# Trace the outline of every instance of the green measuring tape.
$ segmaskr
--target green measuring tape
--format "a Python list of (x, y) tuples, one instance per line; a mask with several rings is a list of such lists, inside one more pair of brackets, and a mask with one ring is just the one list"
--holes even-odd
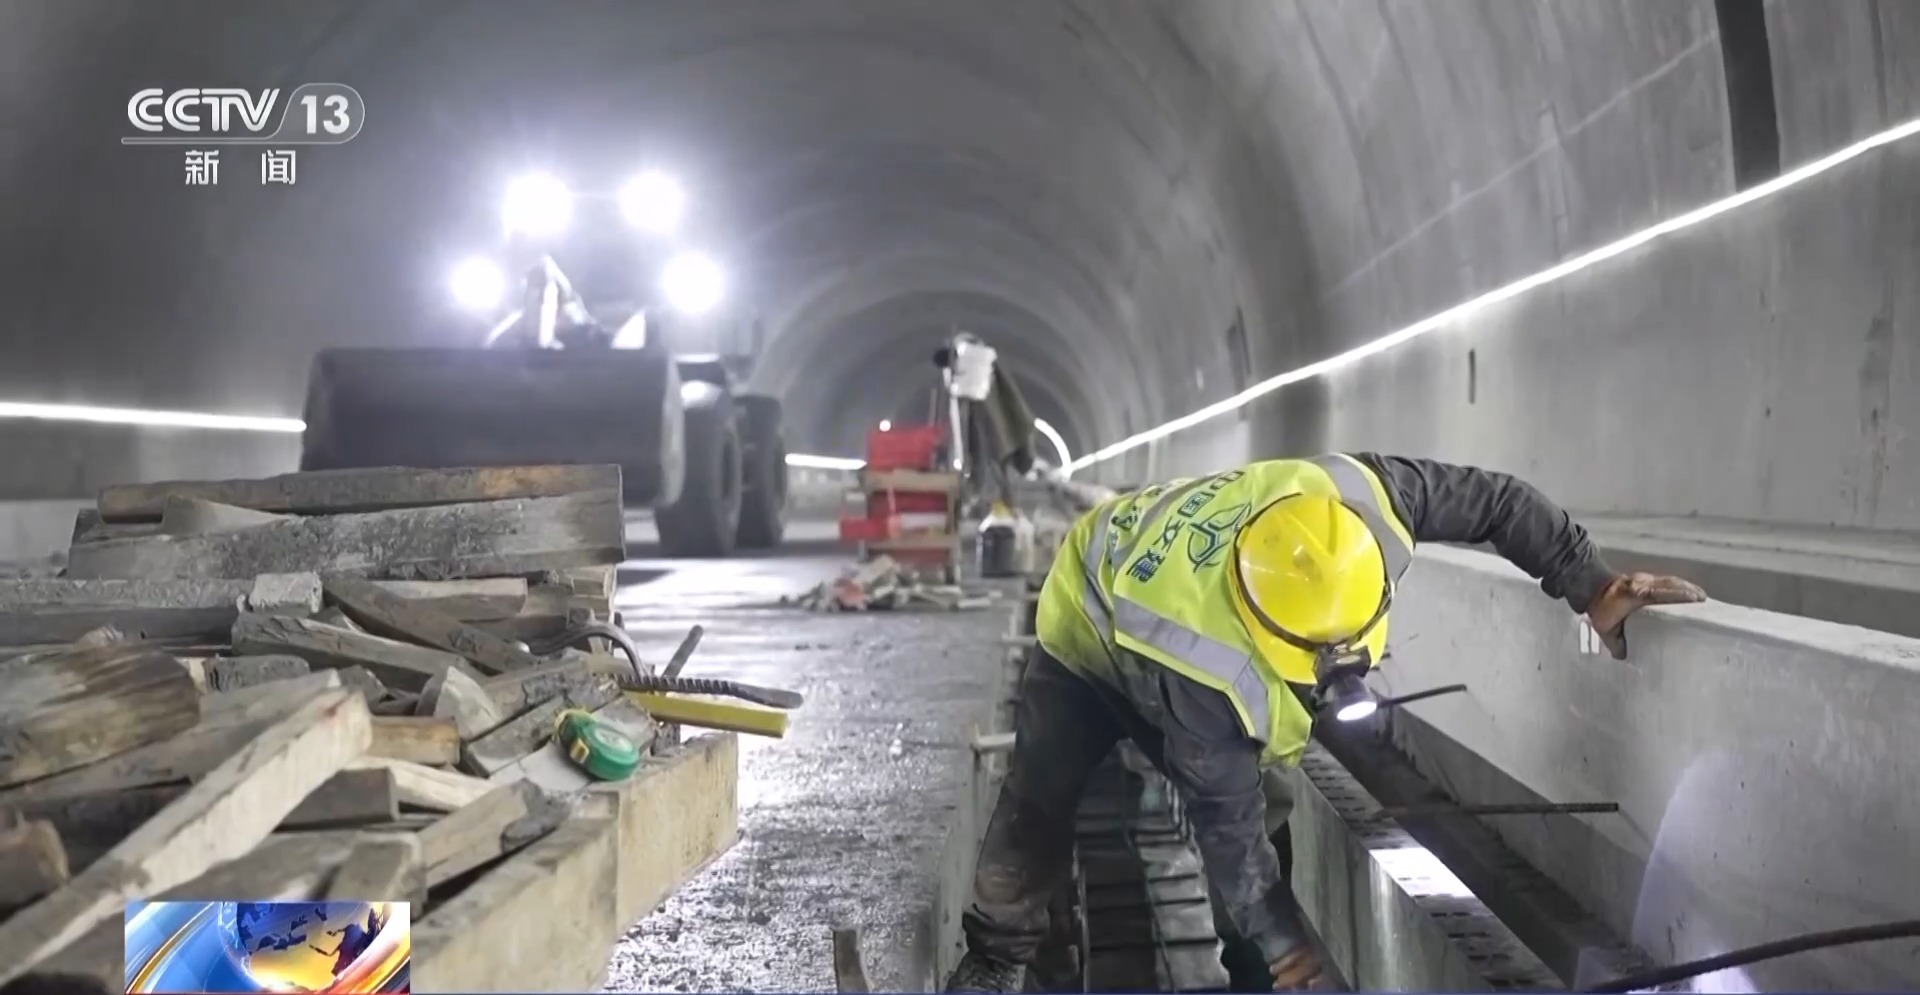
[(570, 709), (560, 713), (556, 720), (553, 736), (572, 762), (597, 779), (607, 781), (624, 780), (636, 770), (642, 759), (641, 751), (634, 740), (583, 710)]

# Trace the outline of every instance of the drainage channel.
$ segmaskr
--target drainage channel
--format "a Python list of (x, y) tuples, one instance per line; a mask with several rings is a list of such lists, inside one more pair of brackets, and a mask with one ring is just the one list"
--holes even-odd
[[(1331, 972), (1357, 991), (1553, 991), (1647, 965), (1644, 957), (1616, 939), (1474, 818), (1396, 818), (1388, 808), (1454, 803), (1373, 731), (1326, 737), (1312, 745), (1293, 777), (1293, 886)], [(1054, 903), (1055, 928), (1029, 976), (1029, 991), (1227, 991), (1228, 985), (1201, 865), (1176, 793), (1130, 744), (1121, 744), (1096, 773), (1079, 810), (1071, 887)], [(1034, 629), (1032, 593), (1012, 614), (991, 714), (973, 746), (943, 864), (934, 915), (933, 983), (943, 979), (965, 950), (958, 923), (970, 896), (974, 861), (1012, 743), (1012, 709)]]

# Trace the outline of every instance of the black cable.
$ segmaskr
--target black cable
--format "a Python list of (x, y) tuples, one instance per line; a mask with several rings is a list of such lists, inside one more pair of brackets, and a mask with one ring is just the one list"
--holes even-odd
[(1383, 709), (1398, 707), (1418, 701), (1449, 694), (1464, 692), (1468, 690), (1468, 686), (1464, 684), (1454, 684), (1424, 690), (1384, 699), (1379, 702), (1379, 707)]
[(706, 678), (666, 677), (652, 674), (618, 680), (622, 689), (647, 693), (697, 694), (732, 697), (777, 709), (789, 710), (801, 707), (804, 703), (804, 696), (797, 692), (760, 686), (731, 680)]
[(1804, 934), (1753, 946), (1710, 957), (1641, 972), (1580, 989), (1581, 993), (1621, 993), (1651, 988), (1723, 970), (1808, 951), (1876, 941), (1920, 937), (1920, 920), (1905, 920)]

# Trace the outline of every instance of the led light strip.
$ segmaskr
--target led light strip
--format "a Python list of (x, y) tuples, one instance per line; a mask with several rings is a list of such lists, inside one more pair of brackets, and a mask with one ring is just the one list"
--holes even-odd
[[(1345, 352), (1269, 378), (1227, 398), (1070, 461), (1064, 441), (1046, 422), (1036, 419), (1036, 429), (1049, 438), (1061, 457), (1063, 474), (1079, 470), (1238, 409), (1285, 386), (1333, 372), (1399, 346), (1492, 305), (1556, 281), (1658, 239), (1772, 195), (1832, 169), (1873, 150), (1920, 133), (1920, 119), (1915, 119), (1867, 138), (1754, 187), (1670, 219), (1469, 300)], [(0, 419), (24, 419), (153, 427), (173, 427), (298, 434), (306, 428), (300, 419), (291, 418), (25, 402), (0, 402)], [(852, 471), (865, 465), (862, 459), (789, 453), (789, 466)]]
[(304, 422), (295, 418), (215, 414), (211, 413), (22, 402), (0, 402), (0, 419), (17, 419), (156, 427), (171, 427), (296, 434), (305, 430)]
[(1920, 118), (1881, 132), (1757, 186), (1683, 214), (1496, 289), (1345, 352), (1269, 378), (1227, 398), (1097, 450), (1069, 464), (1067, 470), (1079, 470), (1238, 409), (1285, 386), (1336, 371), (1399, 346), (1492, 305), (1553, 282), (1660, 238), (1699, 224), (1724, 213), (1782, 191), (1880, 147), (1905, 139), (1920, 131)]
[[(0, 419), (28, 420), (129, 426), (147, 428), (185, 428), (287, 434), (299, 434), (305, 430), (305, 423), (299, 418), (221, 414), (214, 413), (26, 402), (0, 402)], [(864, 467), (864, 460), (804, 454), (788, 454), (788, 466), (825, 469), (852, 470)]]

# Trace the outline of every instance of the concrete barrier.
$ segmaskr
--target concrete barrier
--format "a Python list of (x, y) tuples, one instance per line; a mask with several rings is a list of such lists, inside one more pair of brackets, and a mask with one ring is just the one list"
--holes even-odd
[[(1619, 802), (1618, 815), (1490, 820), (1508, 844), (1660, 964), (1684, 961), (1798, 933), (1920, 916), (1920, 639), (1719, 603), (1650, 610), (1628, 624), (1631, 660), (1613, 661), (1581, 623), (1519, 571), (1483, 553), (1431, 546), (1422, 549), (1396, 603), (1393, 656), (1378, 679), (1392, 693), (1463, 681), (1472, 691), (1413, 705), (1393, 718), (1393, 736), (1428, 776), (1465, 801), (1492, 803), (1540, 800)], [(1729, 972), (1709, 983), (1715, 990), (1899, 990), (1920, 982), (1920, 946), (1905, 941), (1810, 954)]]
[(1794, 527), (1755, 522), (1690, 517), (1582, 516), (1581, 520), (1614, 568), (1679, 574), (1702, 584), (1718, 601), (1920, 637), (1920, 535), (1827, 527)]

